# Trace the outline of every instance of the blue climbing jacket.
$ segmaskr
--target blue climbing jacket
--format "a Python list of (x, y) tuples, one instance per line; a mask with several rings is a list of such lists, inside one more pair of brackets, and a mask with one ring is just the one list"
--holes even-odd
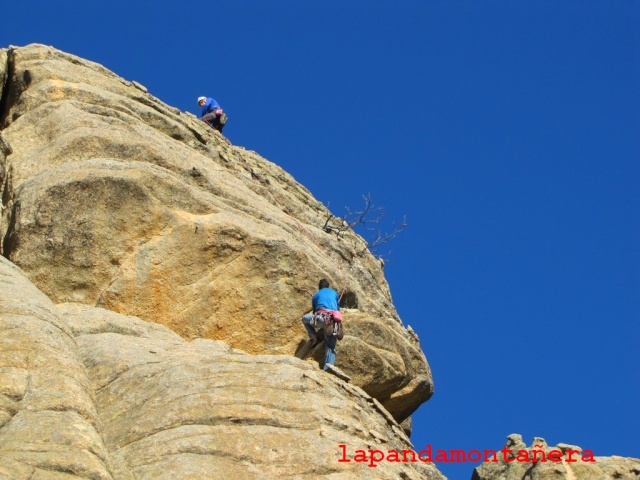
[(216, 100), (212, 98), (207, 98), (206, 102), (203, 107), (202, 110), (201, 117), (215, 110), (216, 109), (220, 109), (221, 107), (220, 106)]
[(334, 290), (330, 288), (323, 288), (316, 292), (312, 299), (312, 307), (314, 312), (320, 309), (324, 309), (333, 311), (335, 310), (339, 310), (339, 297), (338, 293)]

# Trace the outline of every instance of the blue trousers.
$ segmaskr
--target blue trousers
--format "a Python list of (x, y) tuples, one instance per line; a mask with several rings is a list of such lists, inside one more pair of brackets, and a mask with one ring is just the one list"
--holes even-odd
[[(332, 335), (327, 337), (326, 334), (324, 338), (325, 344), (325, 357), (323, 370), (327, 370), (327, 365), (333, 365), (335, 361), (336, 356), (336, 352), (335, 350), (337, 341), (336, 337)], [(312, 324), (313, 315), (309, 313), (304, 315), (301, 320), (308, 334), (310, 339), (313, 339), (317, 334), (316, 330)], [(324, 324), (319, 325), (324, 329)]]

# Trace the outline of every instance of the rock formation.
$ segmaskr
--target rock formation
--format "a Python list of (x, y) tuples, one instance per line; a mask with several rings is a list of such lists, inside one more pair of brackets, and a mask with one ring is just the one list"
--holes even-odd
[(346, 329), (336, 363), (356, 384), (383, 403), (399, 422), (404, 420), (433, 393), (432, 375), (416, 336), (404, 327), (393, 305), (380, 263), (367, 251), (364, 241), (351, 231), (339, 238), (323, 228), (331, 213), (285, 171), (251, 151), (229, 145), (223, 137), (190, 114), (181, 112), (152, 97), (141, 84), (124, 80), (98, 64), (40, 45), (0, 50), (0, 87), (2, 211), (0, 226), (3, 256), (14, 262), (54, 303), (73, 302), (96, 306), (165, 325), (185, 339), (205, 338), (223, 341), (250, 354), (293, 354), (306, 335), (298, 319), (308, 308), (319, 279), (325, 276), (342, 293)]
[[(98, 64), (40, 45), (0, 49), (0, 292), (0, 478), (13, 480), (230, 478), (445, 479), (431, 463), (380, 460), (375, 468), (355, 459), (354, 452), (400, 452), (413, 448), (401, 425), (410, 425), (410, 414), (434, 392), (431, 371), (414, 332), (401, 324), (379, 262), (369, 254), (364, 240), (351, 231), (336, 237), (326, 222), (340, 222), (285, 171), (251, 151), (233, 145), (193, 116), (163, 104), (138, 83), (125, 80)], [(511, 435), (507, 444), (514, 456), (484, 463), (473, 472), (473, 480), (599, 480), (640, 478), (640, 459), (595, 456), (595, 463), (569, 452), (582, 450), (566, 444), (551, 448), (540, 438), (527, 448), (519, 435)], [(309, 300), (322, 276), (341, 291), (346, 336), (337, 349), (339, 378), (317, 369), (322, 347), (309, 362), (292, 357), (306, 336), (298, 318), (309, 309)], [(514, 461), (535, 458), (536, 450), (558, 461)]]
[[(338, 237), (323, 227), (332, 214), (286, 172), (253, 152), (228, 144), (223, 137), (190, 114), (178, 111), (150, 95), (141, 84), (124, 80), (98, 64), (40, 45), (0, 49), (0, 186), (2, 191), (0, 281), (0, 478), (20, 479), (307, 478), (444, 478), (431, 464), (386, 462), (375, 468), (356, 462), (338, 462), (340, 443), (354, 449), (410, 450), (411, 444), (397, 422), (410, 425), (409, 415), (434, 392), (430, 369), (414, 332), (405, 328), (396, 312), (380, 263), (370, 255), (362, 238), (349, 231)], [(338, 347), (337, 367), (351, 378), (351, 384), (317, 369), (319, 357), (304, 362), (292, 356), (306, 337), (300, 321), (322, 276), (341, 292), (346, 335)]]
[(640, 459), (617, 457), (596, 457), (590, 452), (579, 447), (561, 443), (554, 447), (549, 447), (543, 438), (535, 437), (531, 446), (527, 447), (519, 434), (512, 434), (507, 438), (507, 442), (502, 451), (498, 451), (495, 458), (485, 462), (474, 470), (472, 480), (640, 480)]
[(381, 404), (360, 389), (323, 372), (311, 364), (286, 355), (249, 355), (218, 341), (199, 339), (187, 341), (164, 326), (78, 303), (54, 304), (11, 263), (0, 257), (0, 408), (0, 478), (15, 480), (92, 478), (97, 479), (206, 479), (326, 478), (445, 479), (432, 465), (423, 463), (381, 463), (374, 469), (361, 462), (338, 462), (342, 455), (340, 443), (354, 449), (412, 449), (407, 437)]

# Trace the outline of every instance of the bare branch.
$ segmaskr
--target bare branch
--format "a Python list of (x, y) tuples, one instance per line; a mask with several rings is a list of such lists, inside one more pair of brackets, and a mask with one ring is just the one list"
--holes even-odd
[(374, 240), (369, 242), (367, 246), (369, 250), (373, 252), (373, 250), (382, 245), (387, 243), (399, 235), (407, 226), (406, 220), (406, 216), (403, 216), (403, 222), (398, 226), (394, 226), (392, 233), (386, 233), (382, 234), (379, 230)]
[[(362, 195), (365, 205), (364, 210), (352, 212), (347, 206), (346, 209), (345, 220), (352, 229), (359, 225), (363, 225), (366, 229), (371, 230), (370, 225), (377, 224), (381, 221), (384, 215), (384, 211), (380, 207), (376, 207), (373, 203), (370, 194), (366, 195)], [(373, 219), (371, 215), (377, 215), (373, 217)]]
[[(346, 212), (343, 220), (331, 214), (327, 217), (323, 229), (328, 233), (335, 233), (339, 238), (343, 236), (345, 232), (361, 227), (368, 231), (375, 231), (377, 225), (380, 225), (384, 219), (385, 213), (383, 209), (374, 205), (370, 194), (363, 195), (364, 205), (364, 209), (357, 211), (351, 211), (349, 207), (345, 207)], [(407, 227), (406, 215), (399, 226), (393, 225), (393, 230), (389, 233), (383, 233), (379, 229), (374, 238), (367, 240), (367, 245), (358, 252), (363, 253), (368, 250), (373, 253), (375, 249), (387, 243), (396, 237)], [(383, 257), (380, 255), (375, 255), (379, 258)]]

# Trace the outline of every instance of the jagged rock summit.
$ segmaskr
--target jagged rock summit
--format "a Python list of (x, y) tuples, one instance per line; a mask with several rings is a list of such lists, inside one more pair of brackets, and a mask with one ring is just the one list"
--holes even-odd
[(474, 470), (471, 480), (640, 480), (640, 459), (628, 458), (616, 456), (608, 457), (594, 456), (593, 452), (585, 450), (577, 446), (561, 443), (554, 447), (548, 445), (544, 439), (539, 437), (534, 438), (531, 445), (527, 447), (520, 434), (512, 434), (507, 437), (507, 442), (503, 448)]
[[(275, 478), (292, 474), (312, 478), (368, 478), (372, 470), (351, 464), (336, 465), (326, 456), (348, 432), (355, 448), (376, 441), (400, 446), (408, 444), (397, 426), (434, 392), (431, 372), (416, 335), (404, 327), (394, 307), (380, 263), (367, 250), (364, 241), (351, 231), (338, 238), (323, 228), (331, 213), (281, 168), (250, 151), (231, 145), (192, 115), (163, 104), (138, 83), (125, 80), (100, 65), (40, 44), (0, 49), (0, 178), (2, 197), (0, 234), (3, 259), (3, 294), (0, 361), (0, 453), (8, 478), (171, 478), (192, 460), (204, 468), (242, 468), (226, 478)], [(350, 377), (352, 386), (317, 369), (318, 364), (292, 358), (306, 334), (299, 321), (322, 276), (344, 293), (342, 303), (346, 329), (335, 364)], [(442, 478), (433, 467), (389, 466), (375, 469), (375, 478)], [(359, 398), (352, 407), (344, 395)]]

